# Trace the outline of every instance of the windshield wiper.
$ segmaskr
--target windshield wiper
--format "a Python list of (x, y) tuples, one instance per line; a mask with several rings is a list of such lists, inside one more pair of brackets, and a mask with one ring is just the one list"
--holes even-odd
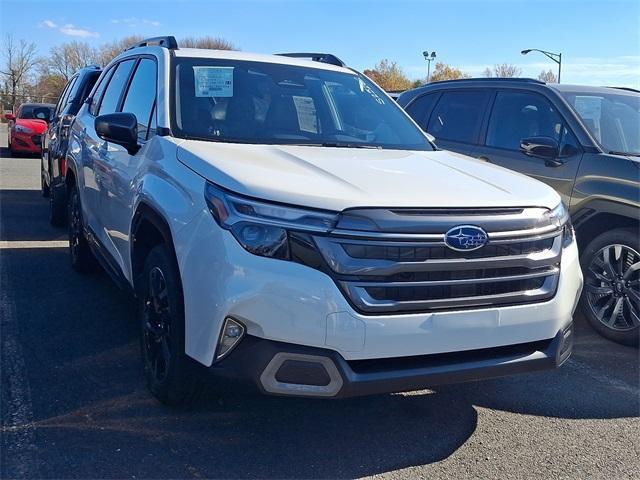
[(614, 155), (631, 156), (640, 157), (640, 153), (627, 152), (617, 151), (612, 150), (607, 153)]
[(325, 147), (342, 148), (354, 148), (377, 149), (382, 149), (382, 147), (380, 146), (371, 145), (355, 143), (351, 143), (329, 142), (325, 142), (318, 145)]

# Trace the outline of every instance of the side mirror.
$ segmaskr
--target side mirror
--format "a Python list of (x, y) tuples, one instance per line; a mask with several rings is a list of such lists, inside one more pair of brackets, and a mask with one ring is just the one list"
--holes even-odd
[(11, 121), (15, 120), (15, 115), (12, 113), (6, 113), (5, 115), (5, 119), (9, 121)]
[(138, 139), (137, 119), (135, 115), (131, 113), (117, 112), (119, 113), (112, 113), (99, 116), (95, 119), (95, 129), (97, 134), (101, 139), (121, 145), (126, 148), (129, 154), (134, 155), (139, 150)]
[(553, 160), (557, 158), (559, 154), (559, 145), (556, 140), (550, 137), (542, 136), (538, 136), (534, 137), (523, 138), (520, 142), (520, 150), (525, 154), (529, 156), (541, 158), (547, 160)]

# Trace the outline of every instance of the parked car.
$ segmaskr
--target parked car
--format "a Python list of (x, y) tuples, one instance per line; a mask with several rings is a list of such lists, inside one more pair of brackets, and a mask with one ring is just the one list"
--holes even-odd
[(12, 155), (20, 153), (35, 154), (40, 154), (41, 148), (42, 135), (45, 131), (48, 123), (51, 117), (54, 105), (50, 104), (30, 103), (24, 103), (18, 108), (16, 116), (10, 113), (5, 114), (5, 118), (9, 121), (8, 126), (8, 135), (7, 144)]
[(184, 402), (197, 393), (202, 369), (221, 379), (246, 379), (268, 394), (331, 398), (417, 389), (439, 384), (556, 367), (565, 361), (572, 349), (572, 315), (583, 283), (573, 231), (560, 196), (547, 185), (503, 168), (435, 149), (407, 114), (376, 85), (331, 54), (256, 55), (243, 52), (178, 48), (173, 36), (146, 40), (118, 55), (105, 70), (72, 125), (66, 175), (69, 198), (70, 265), (79, 272), (90, 271), (97, 260), (120, 285), (136, 294), (146, 379), (152, 393), (168, 405)]
[(555, 188), (569, 208), (579, 243), (585, 283), (581, 307), (592, 326), (605, 337), (624, 344), (638, 345), (640, 335), (640, 93), (634, 90), (545, 83), (528, 79), (468, 79), (464, 80), (439, 82), (403, 93), (398, 101), (422, 128), (434, 137), (439, 147), (512, 169), (547, 183)]
[(66, 156), (68, 144), (68, 134), (71, 123), (93, 87), (100, 74), (101, 70), (97, 65), (81, 69), (73, 75), (65, 87), (53, 112), (51, 121), (43, 136), (41, 162), (41, 190), (44, 197), (49, 197), (49, 215), (50, 223), (55, 226), (63, 225), (66, 221), (67, 206), (66, 189), (64, 178), (66, 167)]

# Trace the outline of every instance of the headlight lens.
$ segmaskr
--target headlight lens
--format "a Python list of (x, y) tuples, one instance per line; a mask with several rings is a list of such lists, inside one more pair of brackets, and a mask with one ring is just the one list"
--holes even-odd
[(221, 227), (230, 230), (239, 243), (249, 252), (257, 255), (286, 260), (290, 259), (289, 240), (289, 231), (326, 232), (335, 226), (337, 219), (337, 213), (281, 205), (243, 197), (226, 191), (208, 181), (205, 188), (205, 197), (210, 211), (214, 218)]
[(557, 207), (550, 211), (549, 215), (551, 223), (558, 227), (563, 226), (569, 220), (569, 216), (568, 211), (562, 201)]
[(20, 125), (15, 125), (15, 131), (19, 133), (29, 134), (33, 133), (33, 130), (27, 127)]
[(558, 206), (551, 210), (549, 214), (551, 223), (558, 227), (563, 227), (563, 247), (569, 246), (575, 239), (575, 234), (568, 211), (563, 202), (561, 202)]

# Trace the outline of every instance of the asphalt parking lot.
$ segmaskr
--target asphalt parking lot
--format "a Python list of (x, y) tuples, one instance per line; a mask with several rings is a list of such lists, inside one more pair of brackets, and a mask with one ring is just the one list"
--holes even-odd
[(321, 478), (380, 476), (386, 478), (640, 478), (640, 379), (638, 351), (600, 338), (578, 316), (576, 346), (571, 360), (559, 370), (439, 388), (428, 391), (337, 401), (282, 399), (230, 391), (219, 394), (210, 389), (198, 403), (187, 408), (171, 409), (161, 406), (145, 391), (139, 362), (138, 327), (134, 319), (132, 300), (101, 273), (83, 277), (73, 273), (68, 265), (65, 230), (48, 226), (46, 201), (39, 193), (39, 159), (8, 157), (5, 127), (0, 128), (0, 229), (1, 439), (0, 478)]

